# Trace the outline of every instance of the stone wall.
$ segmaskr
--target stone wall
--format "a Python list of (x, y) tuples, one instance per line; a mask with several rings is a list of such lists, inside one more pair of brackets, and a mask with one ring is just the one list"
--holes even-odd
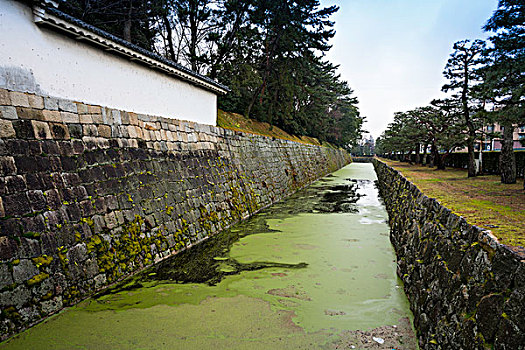
[(206, 125), (132, 113), (58, 99), (0, 89), (0, 332), (2, 339), (120, 279), (192, 245), (226, 228), (266, 206), (287, 196), (318, 178), (341, 167), (350, 161), (349, 155), (344, 151), (236, 132)]
[(407, 180), (399, 172), (377, 160), (375, 164), (380, 191), (388, 211), (391, 230), (391, 240), (397, 255), (399, 276), (404, 282), (404, 287), (414, 315), (414, 322), (422, 349), (525, 349), (525, 250), (501, 245), (490, 232), (469, 224), (437, 201), (422, 194), (417, 187)]
[(355, 157), (356, 156), (352, 157), (352, 161), (355, 163), (373, 163), (374, 159), (374, 157), (372, 156), (367, 156)]

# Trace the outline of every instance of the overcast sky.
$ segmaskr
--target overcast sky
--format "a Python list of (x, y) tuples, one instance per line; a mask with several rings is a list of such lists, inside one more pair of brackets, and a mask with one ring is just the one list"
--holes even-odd
[(364, 128), (377, 138), (393, 118), (394, 112), (407, 110), (426, 105), (434, 98), (442, 96), (441, 87), (444, 83), (442, 72), (452, 48), (454, 42), (465, 39), (484, 39), (488, 36), (481, 28), (497, 7), (498, 0), (320, 0), (323, 6), (338, 4), (340, 9), (333, 18), (336, 23), (336, 36), (332, 41), (333, 47), (327, 56), (330, 61), (340, 65), (339, 72), (354, 90), (359, 100), (359, 107), (362, 115), (368, 117)]

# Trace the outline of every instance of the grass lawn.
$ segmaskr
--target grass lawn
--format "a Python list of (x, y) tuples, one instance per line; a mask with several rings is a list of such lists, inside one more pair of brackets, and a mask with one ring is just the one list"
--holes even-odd
[(383, 159), (381, 160), (399, 171), (429, 197), (434, 197), (453, 212), (466, 218), (469, 223), (488, 229), (504, 244), (508, 245), (525, 247), (525, 194), (523, 188), (523, 183), (520, 178), (517, 184), (500, 184), (500, 176), (490, 175), (468, 178), (466, 170), (449, 168), (442, 170)]
[(248, 118), (236, 113), (232, 113), (218, 110), (217, 123), (218, 126), (223, 128), (255, 134), (298, 142), (302, 143), (335, 148), (337, 148), (328, 143), (321, 143), (316, 138), (305, 136), (300, 136), (292, 135), (281, 129), (273, 125)]

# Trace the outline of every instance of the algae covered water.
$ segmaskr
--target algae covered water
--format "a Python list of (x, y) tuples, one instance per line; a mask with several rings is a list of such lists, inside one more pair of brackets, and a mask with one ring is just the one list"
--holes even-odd
[(105, 292), (57, 315), (1, 345), (2, 349), (292, 349), (418, 349), (410, 321), (410, 310), (400, 282), (395, 275), (395, 258), (388, 236), (387, 215), (374, 184), (375, 174), (371, 164), (351, 164), (229, 230), (157, 265)]

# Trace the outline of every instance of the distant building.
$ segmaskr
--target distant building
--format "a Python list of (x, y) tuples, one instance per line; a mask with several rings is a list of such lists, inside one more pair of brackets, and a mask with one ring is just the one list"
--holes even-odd
[[(502, 138), (498, 137), (493, 137), (489, 134), (503, 134), (503, 127), (497, 123), (483, 127), (483, 132), (484, 136), (481, 142), (479, 140), (475, 146), (478, 152), (481, 144), (483, 145), (482, 148), (483, 151), (500, 151), (502, 147)], [(525, 150), (525, 124), (520, 126), (515, 126), (513, 136), (514, 144), (513, 146), (514, 150)]]

